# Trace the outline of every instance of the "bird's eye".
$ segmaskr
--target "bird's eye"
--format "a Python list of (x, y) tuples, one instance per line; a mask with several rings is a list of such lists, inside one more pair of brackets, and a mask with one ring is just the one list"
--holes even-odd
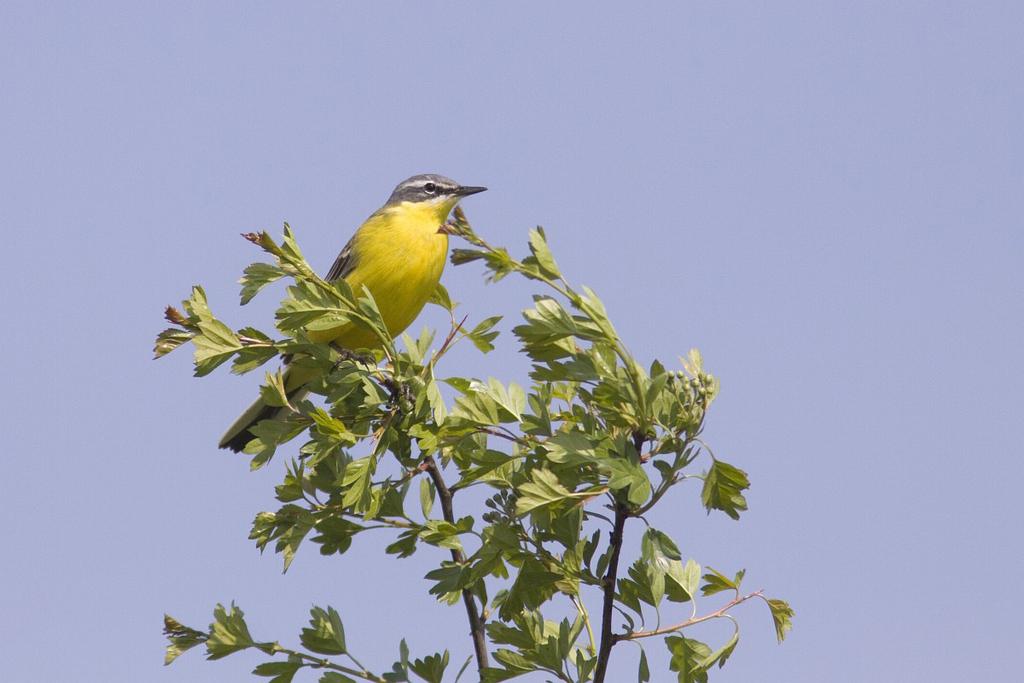
[(431, 182), (427, 182), (423, 187), (424, 191), (429, 194), (433, 194), (436, 192), (437, 188), (436, 184)]

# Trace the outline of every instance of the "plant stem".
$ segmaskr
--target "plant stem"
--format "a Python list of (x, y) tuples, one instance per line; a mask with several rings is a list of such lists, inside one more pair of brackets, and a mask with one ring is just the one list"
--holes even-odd
[(451, 317), (451, 327), (449, 332), (441, 347), (432, 357), (429, 363), (424, 364), (424, 368), (432, 371), (433, 367), (437, 362), (448, 350), (452, 344), (458, 332), (463, 331), (463, 326), (468, 318), (468, 314), (458, 323), (455, 322), (454, 316)]
[(589, 648), (591, 655), (596, 654), (596, 645), (594, 635), (591, 624), (589, 614), (584, 603), (579, 596), (572, 596), (572, 600), (584, 621), (589, 640)]
[(376, 683), (386, 683), (385, 679), (370, 672), (364, 668), (357, 670), (332, 662), (328, 659), (311, 655), (284, 647), (277, 645), (273, 651), (303, 660), (318, 668), (336, 671)]
[(610, 538), (611, 554), (608, 567), (603, 581), (603, 598), (600, 647), (599, 647), (597, 663), (594, 674), (594, 683), (604, 683), (611, 650), (617, 639), (612, 630), (612, 625), (619, 557), (623, 540), (623, 533), (626, 520), (628, 516), (628, 509), (621, 503), (616, 503), (612, 534)]
[[(473, 640), (474, 648), (479, 672), (488, 667), (488, 654), (484, 624), (476, 605), (474, 597), (469, 589), (463, 589), (462, 595), (471, 629), (471, 636)], [(424, 468), (431, 478), (440, 499), (444, 519), (451, 524), (456, 523), (452, 504), (452, 494), (445, 482), (436, 462), (432, 456), (427, 456), (424, 460)], [(452, 560), (459, 564), (465, 564), (465, 557), (459, 549), (451, 549)]]
[(616, 635), (616, 640), (630, 640), (667, 634), (713, 619), (725, 616), (728, 610), (752, 598), (762, 596), (763, 591), (759, 590), (747, 595), (736, 597), (720, 609), (705, 615), (691, 618), (677, 624), (648, 631), (640, 631)]

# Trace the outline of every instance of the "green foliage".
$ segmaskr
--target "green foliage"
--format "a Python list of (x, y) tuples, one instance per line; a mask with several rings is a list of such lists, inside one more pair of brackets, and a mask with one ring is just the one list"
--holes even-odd
[(680, 636), (670, 636), (665, 639), (665, 643), (671, 654), (670, 669), (678, 673), (678, 683), (705, 683), (708, 679), (707, 668), (701, 665), (711, 654), (710, 648), (702, 642)]
[(301, 643), (309, 651), (321, 654), (346, 654), (346, 648), (344, 630), (339, 614), (333, 607), (328, 607), (326, 611), (318, 607), (313, 607), (311, 611), (310, 627), (302, 630), (300, 637)]
[(185, 626), (165, 613), (164, 618), (164, 634), (169, 643), (166, 649), (164, 664), (169, 664), (186, 651), (208, 640), (208, 634)]
[[(245, 450), (254, 469), (266, 466), (284, 445), (299, 440), (275, 493), (279, 506), (256, 514), (249, 536), (261, 551), (272, 547), (288, 570), (306, 539), (324, 555), (345, 555), (364, 531), (393, 534), (387, 552), (403, 559), (423, 548), (444, 551), (428, 574), (429, 592), (444, 604), (464, 603), (469, 617), (480, 681), (502, 681), (531, 673), (563, 681), (603, 681), (613, 644), (663, 636), (679, 681), (705, 681), (713, 665), (723, 666), (738, 642), (739, 632), (716, 649), (678, 633), (711, 619), (731, 619), (730, 609), (762, 593), (741, 594), (742, 571), (729, 576), (699, 564), (664, 530), (645, 528), (639, 556), (620, 563), (623, 534), (640, 532), (626, 523), (645, 515), (682, 481), (700, 478), (702, 505), (736, 519), (748, 508), (743, 493), (751, 485), (744, 471), (712, 456), (700, 437), (708, 409), (718, 392), (718, 381), (704, 370), (701, 354), (691, 351), (676, 371), (657, 361), (642, 366), (625, 347), (598, 296), (588, 288), (575, 289), (564, 279), (540, 227), (529, 232), (529, 255), (520, 260), (480, 239), (458, 210), (448, 229), (470, 244), (453, 252), (453, 263), (483, 263), (492, 282), (516, 273), (544, 287), (511, 331), (532, 364), (530, 388), (496, 380), (438, 374), (449, 349), (466, 340), (484, 354), (494, 348), (500, 315), (467, 326), (443, 286), (430, 299), (451, 315), (451, 329), (438, 345), (432, 332), (392, 341), (371, 294), (320, 279), (306, 263), (288, 225), (280, 244), (266, 233), (246, 235), (274, 261), (249, 265), (240, 282), (243, 305), (273, 281), (286, 280), (285, 297), (276, 311), (273, 335), (249, 326), (233, 331), (212, 313), (202, 287), (194, 287), (181, 312), (169, 307), (164, 315), (172, 326), (158, 335), (154, 351), (158, 358), (191, 341), (196, 375), (202, 376), (229, 362), (233, 373), (245, 374), (278, 357), (309, 378), (305, 397), (286, 386), (282, 370), (268, 372), (260, 395), (266, 403), (286, 409), (280, 417), (260, 422)], [(277, 683), (287, 683), (303, 668), (316, 669), (322, 683), (421, 680), (439, 682), (452, 675), (448, 650), (411, 660), (404, 639), (391, 669), (375, 674), (349, 653), (340, 614), (332, 607), (314, 607), (297, 649), (252, 639), (240, 608), (217, 606), (209, 629), (196, 631), (166, 616), (167, 662), (203, 643), (211, 660), (254, 647), (272, 658), (252, 671)], [(345, 350), (311, 342), (306, 333), (347, 323), (365, 326), (380, 340), (375, 350)], [(456, 514), (460, 490), (481, 486), (488, 492), (483, 514)], [(791, 627), (793, 611), (784, 601), (766, 599), (780, 641)], [(732, 601), (699, 617), (697, 601), (730, 590)], [(588, 600), (620, 615), (615, 624), (592, 618)], [(574, 616), (555, 622), (542, 616), (557, 605), (571, 606)], [(645, 623), (669, 624), (680, 603), (689, 603), (675, 625), (643, 631)], [(652, 679), (647, 654), (642, 651), (637, 680)], [(707, 471), (695, 469), (706, 457)]]
[(747, 507), (745, 498), (741, 492), (749, 487), (750, 482), (745, 472), (724, 462), (714, 460), (710, 469), (707, 473), (702, 491), (702, 501), (708, 510), (716, 509), (724, 512), (733, 519), (738, 519), (740, 512), (746, 511)]
[(766, 601), (770, 609), (775, 627), (777, 638), (780, 643), (784, 640), (787, 633), (792, 627), (792, 619), (794, 615), (794, 611), (787, 602), (777, 599), (767, 599)]
[(446, 649), (443, 654), (433, 654), (409, 663), (409, 668), (418, 676), (429, 683), (442, 683), (443, 677), (446, 669), (449, 663), (449, 653)]
[(708, 567), (708, 573), (703, 576), (705, 584), (701, 589), (703, 596), (709, 596), (723, 591), (730, 590), (739, 591), (740, 585), (745, 574), (745, 570), (739, 570), (731, 580), (723, 574), (712, 568)]
[(228, 611), (219, 603), (214, 610), (214, 620), (210, 625), (209, 633), (206, 642), (208, 659), (218, 659), (256, 645), (249, 633), (242, 610), (232, 605)]

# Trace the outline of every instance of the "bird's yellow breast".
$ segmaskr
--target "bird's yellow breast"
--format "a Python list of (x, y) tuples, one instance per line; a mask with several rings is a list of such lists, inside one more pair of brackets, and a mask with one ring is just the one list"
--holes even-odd
[[(353, 270), (344, 278), (358, 297), (364, 286), (369, 289), (378, 305), (383, 319), (392, 337), (399, 335), (414, 321), (436, 288), (445, 266), (448, 243), (447, 235), (439, 232), (451, 208), (449, 203), (406, 202), (393, 206), (387, 206), (370, 217), (356, 232), (352, 246)], [(351, 323), (337, 328), (309, 332), (314, 342), (332, 341), (348, 349), (378, 347), (380, 342), (366, 327)]]

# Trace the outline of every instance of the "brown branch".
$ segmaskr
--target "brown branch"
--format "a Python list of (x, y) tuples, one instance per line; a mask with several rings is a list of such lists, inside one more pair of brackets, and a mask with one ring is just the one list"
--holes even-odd
[(486, 428), (478, 428), (475, 433), (482, 433), (504, 439), (511, 442), (527, 446), (530, 445), (529, 439), (525, 437), (520, 437), (503, 427), (499, 427), (498, 429)]
[(449, 349), (458, 333), (463, 330), (463, 326), (468, 318), (467, 314), (460, 322), (456, 323), (454, 316), (450, 311), (451, 321), (451, 327), (449, 332), (438, 351), (434, 353), (430, 361), (423, 367), (432, 367)]
[[(615, 604), (616, 587), (619, 558), (623, 540), (623, 534), (626, 520), (631, 516), (637, 516), (624, 502), (615, 500), (613, 528), (610, 539), (611, 554), (608, 567), (603, 581), (603, 596), (601, 638), (594, 675), (594, 683), (604, 683), (612, 647), (622, 638), (612, 631), (612, 621)], [(632, 435), (632, 443), (638, 456), (642, 451), (642, 446), (647, 440), (645, 432), (635, 431)]]
[(628, 513), (627, 508), (621, 503), (616, 503), (613, 529), (610, 538), (611, 555), (606, 573), (603, 579), (603, 599), (600, 646), (594, 676), (594, 683), (604, 683), (611, 651), (613, 646), (618, 638), (612, 631), (612, 625), (619, 557), (623, 540), (623, 532)]
[(744, 596), (738, 596), (718, 610), (698, 617), (693, 617), (677, 624), (648, 631), (641, 631), (615, 635), (617, 640), (633, 640), (641, 638), (657, 636), (678, 631), (691, 626), (723, 616), (732, 608), (752, 598), (762, 597), (763, 590), (759, 590)]
[[(474, 648), (479, 672), (488, 667), (488, 654), (484, 624), (476, 605), (474, 597), (469, 589), (462, 589), (462, 595), (471, 629), (471, 636), (473, 640)], [(440, 500), (444, 519), (451, 524), (456, 523), (452, 505), (452, 493), (446, 485), (441, 472), (432, 456), (427, 456), (423, 462), (423, 467), (432, 479)], [(452, 560), (459, 564), (465, 564), (465, 557), (460, 549), (451, 549)]]

